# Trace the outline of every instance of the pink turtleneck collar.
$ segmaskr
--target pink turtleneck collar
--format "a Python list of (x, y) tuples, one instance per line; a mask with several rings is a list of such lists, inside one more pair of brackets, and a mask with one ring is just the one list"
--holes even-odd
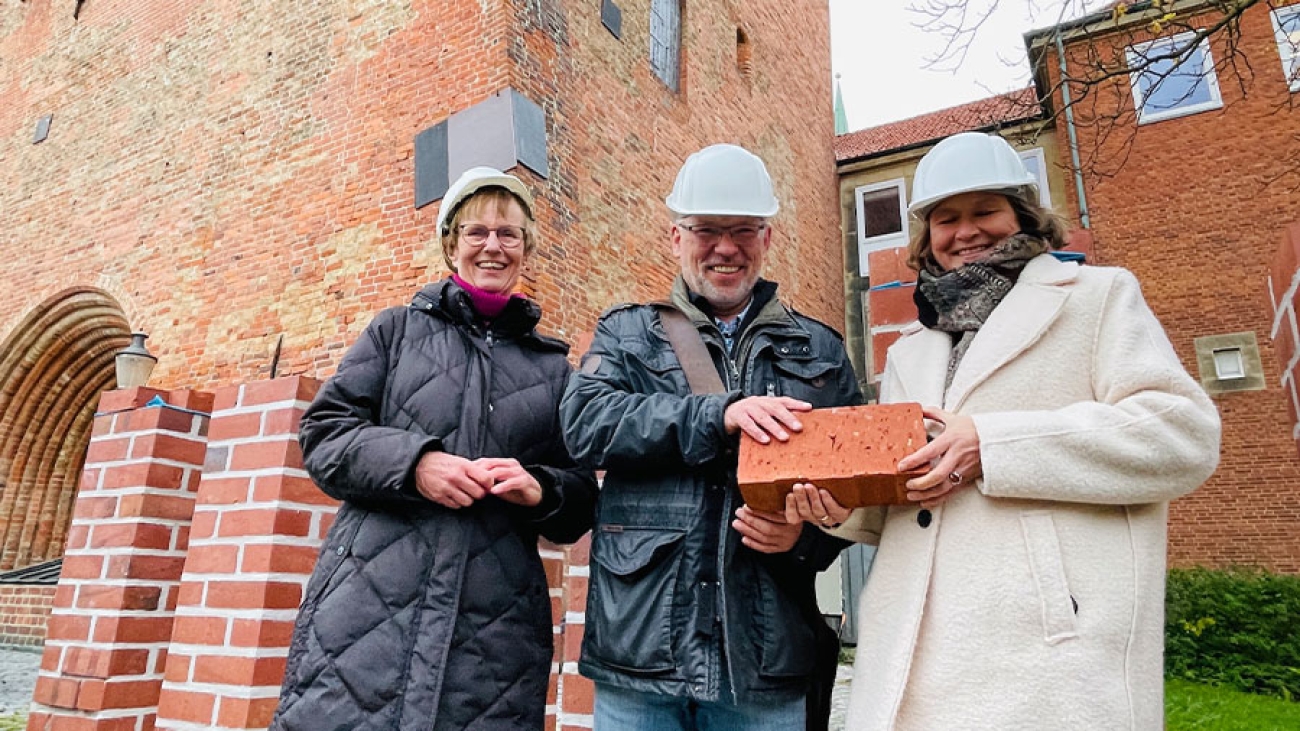
[(523, 297), (519, 294), (507, 295), (490, 292), (477, 287), (469, 283), (457, 274), (453, 273), (452, 280), (469, 295), (472, 306), (478, 314), (487, 319), (494, 319), (502, 313), (508, 304), (512, 297)]

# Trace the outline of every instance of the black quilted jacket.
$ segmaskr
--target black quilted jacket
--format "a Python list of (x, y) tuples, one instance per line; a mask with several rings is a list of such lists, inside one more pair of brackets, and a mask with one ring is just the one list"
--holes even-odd
[[(448, 279), (420, 291), (410, 307), (385, 310), (370, 325), (302, 417), (301, 440), (307, 470), (324, 492), (343, 501), (306, 589), (291, 646), (280, 703), (271, 728), (289, 730), (541, 729), (552, 653), (552, 623), (547, 585), (537, 548), (538, 534), (558, 542), (573, 542), (591, 527), (596, 489), (592, 473), (575, 467), (561, 441), (556, 408), (568, 375), (567, 346), (533, 331), (540, 312), (533, 302), (516, 298), (488, 329), (475, 318), (465, 292)], [(541, 505), (525, 509), (489, 496), (467, 509), (449, 510), (424, 499), (413, 487), (412, 472), (422, 453), (435, 449), (469, 458), (516, 457), (543, 485)]]

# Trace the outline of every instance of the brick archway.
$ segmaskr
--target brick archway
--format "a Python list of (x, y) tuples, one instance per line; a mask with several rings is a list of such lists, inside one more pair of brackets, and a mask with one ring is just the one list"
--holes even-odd
[(129, 343), (129, 327), (121, 306), (106, 292), (87, 286), (66, 289), (40, 304), (20, 322), (0, 348), (0, 571), (24, 566), (62, 556), (99, 393), (115, 386), (113, 355)]

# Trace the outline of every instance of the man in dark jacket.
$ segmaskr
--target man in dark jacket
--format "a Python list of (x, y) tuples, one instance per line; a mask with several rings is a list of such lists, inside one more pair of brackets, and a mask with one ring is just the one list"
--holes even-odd
[[(811, 408), (861, 403), (861, 395), (840, 337), (828, 327), (779, 303), (776, 284), (758, 278), (771, 240), (768, 221), (779, 208), (762, 160), (733, 145), (714, 145), (692, 155), (682, 167), (667, 203), (674, 216), (671, 247), (682, 268), (667, 305), (614, 307), (601, 318), (590, 349), (561, 400), (561, 418), (566, 444), (579, 464), (606, 470), (593, 540), (581, 672), (596, 682), (595, 725), (597, 731), (717, 728), (789, 731), (805, 727), (805, 696), (816, 667), (818, 634), (825, 632), (814, 598), (814, 574), (827, 567), (845, 544), (808, 525), (743, 507), (736, 483), (738, 434), (743, 431), (761, 441), (784, 440), (800, 429), (798, 414)], [(666, 335), (661, 314), (668, 305), (682, 313), (698, 333), (725, 387), (721, 393), (692, 393), (680, 359)]]

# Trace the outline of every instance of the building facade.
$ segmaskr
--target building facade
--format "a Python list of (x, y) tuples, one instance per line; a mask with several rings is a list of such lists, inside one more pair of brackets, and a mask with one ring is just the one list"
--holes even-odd
[[(4, 607), (32, 607), (7, 641), (46, 644), (37, 699), (43, 719), (73, 719), (83, 728), (175, 728), (255, 728), (267, 715), (284, 657), (286, 609), (305, 577), (300, 547), (318, 540), (331, 512), (304, 492), (292, 445), (296, 415), (315, 389), (293, 385), (327, 377), (371, 317), (446, 274), (434, 230), (441, 194), (461, 171), (479, 163), (513, 170), (536, 192), (541, 242), (521, 285), (544, 309), (543, 331), (577, 341), (613, 303), (664, 297), (675, 273), (664, 199), (685, 156), (709, 143), (738, 142), (765, 158), (782, 204), (766, 269), (788, 302), (839, 329), (843, 324), (832, 140), (828, 4), (745, 0), (327, 0), (299, 5), (221, 0), (133, 3), (122, 0), (32, 0), (0, 8), (0, 276), (8, 294), (0, 311), (0, 571), (67, 556), (61, 587), (0, 591)], [(559, 644), (550, 724), (590, 726), (590, 689), (573, 675), (558, 713), (564, 653), (580, 642), (585, 548), (546, 549)], [(214, 572), (227, 509), (247, 514), (246, 540), (269, 565), (225, 606), (204, 608), (208, 591), (184, 587)], [(136, 330), (149, 333), (157, 394), (108, 409), (99, 395), (114, 386), (113, 356)], [(248, 440), (273, 442), (254, 458), (278, 463), (273, 489), (247, 485), (247, 511), (202, 488), (220, 489), (239, 449)], [(206, 664), (166, 658), (203, 656), (209, 612), (274, 618), (237, 643), (232, 633)], [(275, 432), (238, 434), (246, 394), (277, 392)], [(186, 685), (212, 682), (207, 672), (233, 680), (227, 697), (197, 696)], [(58, 636), (39, 630), (52, 602)], [(191, 536), (219, 544), (188, 551)], [(798, 26), (801, 42), (788, 44), (788, 28)]]
[[(598, 313), (615, 302), (662, 297), (675, 273), (663, 200), (684, 157), (705, 144), (726, 140), (748, 146), (768, 161), (782, 203), (768, 272), (801, 310), (841, 327), (835, 212), (827, 5), (794, 8), (776, 2), (623, 0), (602, 3), (332, 0), (289, 10), (276, 4), (189, 0), (160, 5), (117, 1), (37, 0), (0, 9), (0, 278), (8, 287), (0, 324), (0, 520), (10, 526), (0, 545), (0, 570), (58, 556), (97, 394), (113, 384), (111, 359), (133, 329), (145, 331), (159, 363), (151, 385), (206, 389), (272, 374), (326, 376), (376, 311), (408, 300), (418, 287), (445, 274), (433, 228), (442, 186), (473, 163), (513, 167), (537, 191), (542, 244), (524, 275), (523, 289), (545, 307), (544, 329), (566, 339), (591, 329)], [(794, 22), (811, 29), (803, 43), (787, 48), (784, 29)]]
[[(1202, 1), (1172, 4), (1133, 3), (1025, 36), (1035, 76), (1030, 115), (1014, 93), (836, 139), (846, 258), (846, 324), (864, 373), (879, 374), (892, 331), (912, 317), (910, 274), (888, 247), (889, 237), (905, 239), (906, 216), (886, 220), (882, 238), (863, 236), (874, 231), (863, 196), (885, 196), (905, 210), (908, 178), (918, 158), (940, 137), (971, 129), (996, 130), (1023, 150), (1042, 149), (1051, 204), (1076, 226), (1070, 247), (1086, 254), (1088, 263), (1131, 269), (1189, 371), (1214, 398), (1224, 422), (1220, 469), (1205, 486), (1170, 506), (1169, 558), (1172, 565), (1253, 566), (1289, 573), (1300, 572), (1300, 546), (1291, 529), (1300, 513), (1300, 469), (1294, 432), (1300, 402), (1292, 375), (1294, 347), (1281, 348), (1289, 361), (1280, 363), (1275, 341), (1300, 341), (1292, 321), (1274, 313), (1274, 301), (1292, 292), (1290, 271), (1269, 273), (1289, 226), (1300, 219), (1300, 135), (1295, 99), (1300, 80), (1300, 4), (1257, 4), (1241, 14), (1237, 32), (1213, 34), (1176, 62), (1163, 57), (1182, 40), (1223, 20), (1222, 10)], [(1114, 74), (1115, 62), (1133, 71)], [(860, 290), (868, 289), (866, 315)]]

